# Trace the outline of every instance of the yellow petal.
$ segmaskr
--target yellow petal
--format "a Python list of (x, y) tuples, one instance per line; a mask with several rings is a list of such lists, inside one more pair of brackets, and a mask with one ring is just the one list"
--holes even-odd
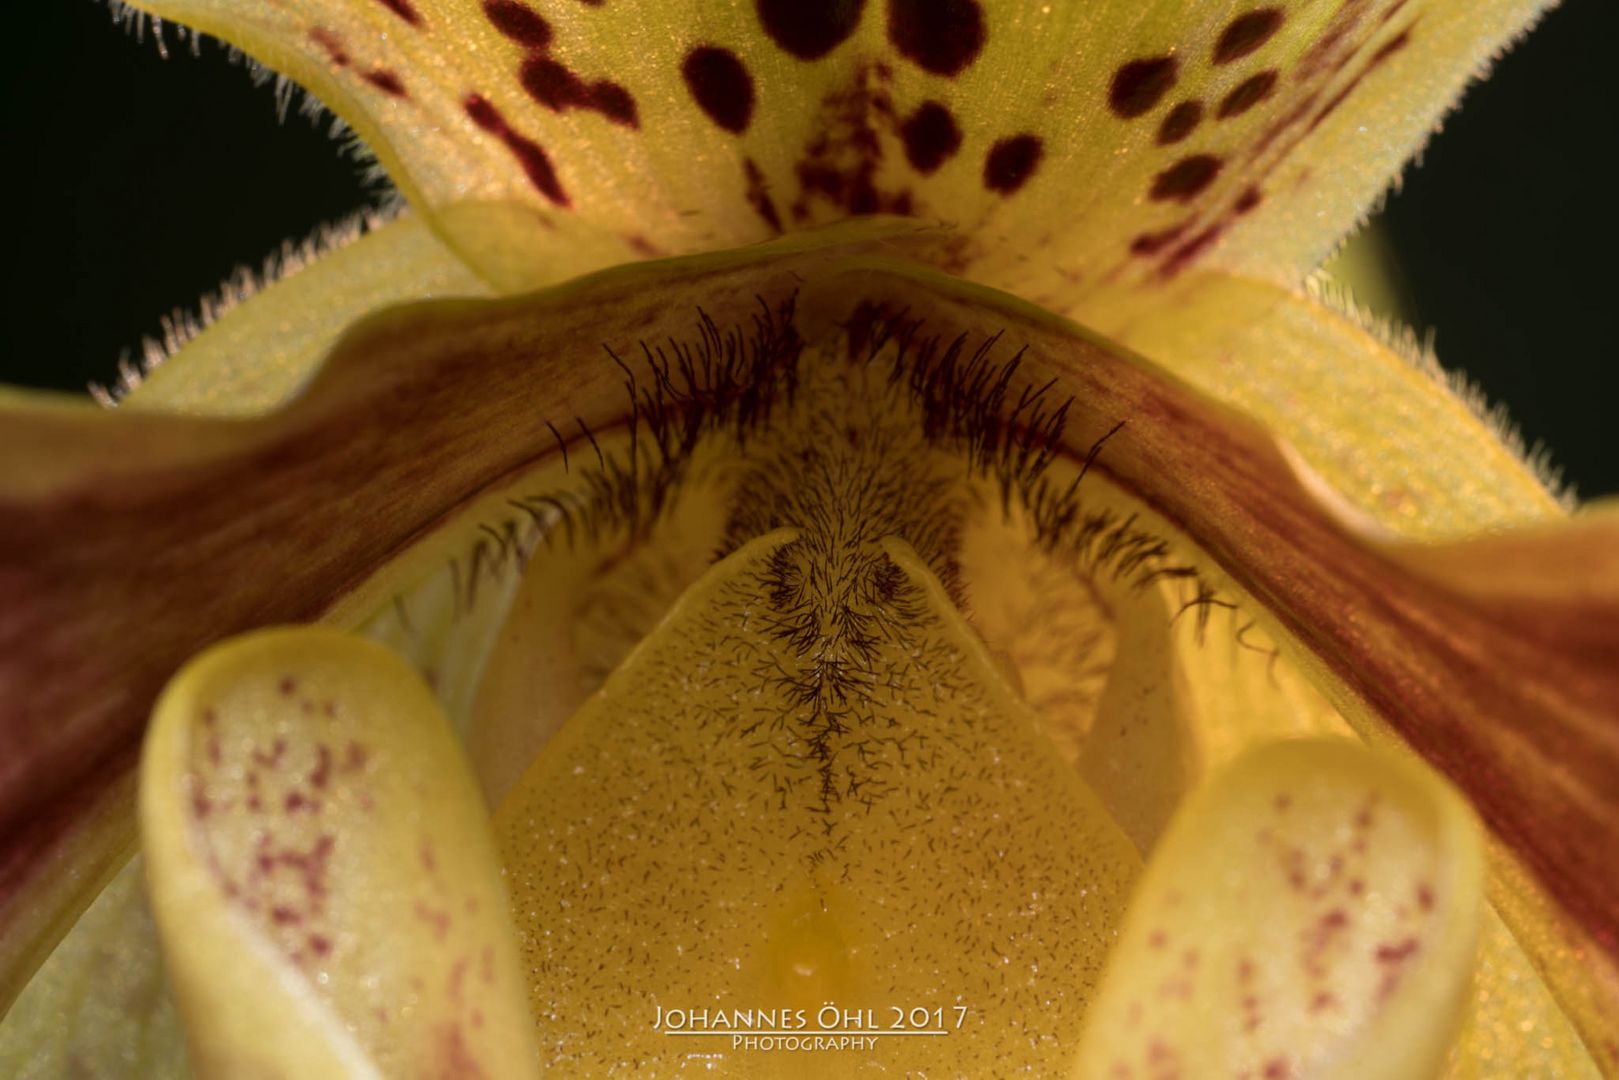
[[(707, 373), (732, 386), (795, 355), (785, 320), (796, 277), (827, 258), (822, 237), (794, 237), (770, 250), (708, 257), (662, 269), (636, 268), (542, 297), (500, 305), (448, 300), (380, 316), (346, 339), (295, 401), (267, 416), (229, 420), (103, 408), (42, 394), (0, 391), (0, 563), (0, 721), (9, 749), (0, 761), (0, 916), (4, 999), (9, 999), (128, 855), (133, 837), (128, 812), (138, 737), (156, 692), (185, 659), (226, 636), (269, 623), (323, 618), (355, 626), (403, 588), (466, 553), (463, 569), (490, 575), (511, 552), (481, 561), (472, 550), (493, 511), (526, 525), (533, 512), (507, 503), (511, 488), (563, 459), (562, 430), (577, 457), (590, 452), (580, 428), (610, 430), (639, 408), (639, 454), (653, 455), (674, 432), (652, 425), (681, 392), (664, 389), (637, 342), (685, 342), (736, 362)], [(607, 343), (639, 373), (633, 399), (602, 333), (616, 323)], [(839, 231), (842, 241), (892, 235), (880, 228)], [(733, 394), (730, 407), (766, 401)], [(655, 467), (649, 455), (628, 476)]]
[[(0, 671), (10, 687), (6, 732), (16, 732), (8, 797), (23, 814), (37, 800), (76, 808), (97, 763), (113, 762), (139, 722), (138, 704), (180, 656), (265, 618), (310, 619), (367, 593), (402, 563), (450, 557), (419, 542), (511, 492), (531, 470), (552, 465), (569, 418), (641, 439), (637, 466), (615, 461), (637, 522), (666, 487), (634, 480), (687, 461), (695, 446), (760, 430), (802, 375), (862, 355), (882, 312), (908, 311), (909, 345), (895, 384), (914, 396), (925, 438), (991, 472), (1043, 522), (1041, 536), (1078, 557), (1100, 540), (1070, 492), (1030, 465), (1062, 456), (1107, 478), (1155, 517), (1144, 542), (1179, 545), (1320, 683), (1335, 706), (1368, 734), (1398, 733), (1455, 778), (1582, 926), (1603, 942), (1619, 908), (1603, 855), (1613, 828), (1615, 673), (1601, 648), (1617, 638), (1612, 588), (1553, 588), (1546, 584), (1607, 581), (1612, 520), (1535, 535), (1519, 551), (1547, 567), (1533, 593), (1500, 594), (1434, 576), (1345, 524), (1264, 430), (1114, 346), (1002, 296), (794, 237), (772, 249), (618, 272), (521, 301), (427, 305), (383, 318), (346, 340), (323, 376), (281, 414), (239, 424), (49, 407), (5, 417), (0, 444), (28, 466), (0, 478), (5, 609)], [(1026, 345), (1020, 366), (995, 367), (992, 333), (1006, 349)], [(522, 504), (501, 507), (491, 526), (527, 517)], [(39, 679), (39, 672), (72, 668), (76, 679)], [(846, 400), (804, 394), (835, 412)], [(146, 628), (138, 641), (120, 631), (132, 621)], [(1049, 382), (1068, 403), (1034, 393)], [(1535, 777), (1515, 791), (1501, 777)], [(623, 363), (595, 352), (604, 340)]]
[(887, 1029), (896, 1006), (943, 1010), (947, 1038), (881, 1038), (866, 1059), (892, 1067), (991, 1074), (1006, 1055), (1050, 1069), (1069, 1059), (1081, 1011), (1108, 946), (1137, 857), (1091, 793), (1043, 742), (928, 568), (900, 541), (855, 546), (836, 557), (849, 574), (842, 624), (870, 635), (865, 648), (821, 637), (812, 656), (795, 643), (793, 628), (818, 608), (818, 540), (778, 531), (745, 546), (709, 571), (548, 746), (496, 814), (530, 970), (530, 1001), (553, 1067), (582, 1075), (631, 1058), (674, 1066), (691, 1052), (737, 1077), (810, 1067), (734, 1046), (728, 1036), (680, 1039), (654, 1029), (658, 1009), (803, 1009), (812, 1033), (822, 1005), (873, 1011)]
[(784, 2), (532, 5), (521, 0), (312, 0), (246, 7), (223, 0), (139, 0), (134, 6), (216, 33), (311, 89), (360, 133), (411, 200), (486, 276), (509, 288), (628, 259), (733, 246), (804, 225), (883, 211), (957, 223), (961, 233), (934, 255), (944, 265), (1028, 297), (1062, 294), (1061, 310), (1091, 315), (1130, 293), (1155, 293), (1194, 264), (1216, 265), (1292, 284), (1319, 263), (1419, 146), (1465, 83), (1544, 6), (1543, 0), (1298, 2), (1208, 6), (1179, 1), (1052, 4), (1029, 0), (895, 0), (809, 5)]
[[(1073, 398), (1062, 442), (1078, 460), (1095, 450), (1093, 468), (1148, 505), (1253, 599), (1251, 611), (1290, 649), (1339, 710), (1370, 733), (1394, 731), (1464, 787), (1489, 821), (1584, 924), (1604, 940), (1619, 921), (1619, 895), (1604, 868), (1619, 818), (1611, 797), (1619, 771), (1619, 748), (1610, 720), (1619, 710), (1619, 672), (1601, 656), (1619, 636), (1609, 557), (1619, 522), (1607, 515), (1576, 529), (1549, 528), (1526, 537), (1547, 577), (1586, 584), (1580, 588), (1493, 597), (1488, 579), (1464, 589), (1401, 564), (1401, 554), (1348, 530), (1263, 430), (1167, 381), (1146, 381), (1145, 370), (1071, 335), (1057, 344), (1055, 323), (1038, 311), (996, 300), (987, 292), (931, 279), (925, 289), (901, 282), (912, 274), (871, 265), (817, 284), (802, 303), (829, 323), (846, 324), (862, 311), (893, 311), (946, 341), (991, 322), (1026, 348), (1017, 375), (1040, 382), (1051, 377)], [(1053, 520), (1082, 521), (1083, 502), (1065, 505), (1057, 489), (1048, 493)], [(1504, 778), (1529, 776), (1536, 781), (1512, 786)]]
[(157, 934), (144, 892), (142, 859), (131, 859), (84, 914), (0, 1022), (0, 1073), (18, 1080), (55, 1080), (68, 1076), (104, 1077), (133, 1076), (159, 1078), (188, 1076), (184, 1034), (159, 960)]
[(413, 670), (382, 648), (330, 630), (271, 630), (212, 649), (183, 670), (159, 700), (143, 756), (140, 814), (153, 906), (196, 1069), (204, 1076), (535, 1076), (535, 1056), (505, 897), (480, 795), (433, 698)]
[(1602, 1075), (1571, 1021), (1494, 909), (1486, 909), (1478, 958), (1460, 1035), (1450, 1051), (1442, 1076), (1447, 1080), (1515, 1080), (1524, 1076), (1594, 1079)]
[(405, 217), (380, 225), (348, 243), (310, 241), (282, 258), (279, 278), (229, 307), (194, 338), (180, 345), (120, 401), (124, 407), (201, 415), (238, 416), (262, 413), (284, 404), (303, 386), (344, 330), (364, 316), (393, 305), (439, 297), (488, 295), (488, 286), (445, 248), (419, 219)]
[(1214, 274), (1191, 275), (1162, 308), (1100, 311), (1097, 328), (1145, 355), (1216, 399), (1235, 405), (1271, 429), (1297, 453), (1305, 470), (1376, 526), (1402, 536), (1426, 540), (1475, 534), (1480, 530), (1562, 517), (1558, 498), (1506, 433), (1500, 417), (1486, 415), (1476, 392), (1442, 372), (1434, 358), (1414, 342), (1319, 297), (1299, 294), (1262, 282)]
[(1429, 1078), (1443, 1061), (1469, 988), (1483, 896), (1484, 860), (1480, 832), (1464, 802), (1438, 777), (1422, 767), (1344, 741), (1283, 742), (1246, 754), (1181, 808), (1142, 877), (1096, 1002), (1087, 1016), (1080, 1076), (1156, 1075), (1284, 1077)]

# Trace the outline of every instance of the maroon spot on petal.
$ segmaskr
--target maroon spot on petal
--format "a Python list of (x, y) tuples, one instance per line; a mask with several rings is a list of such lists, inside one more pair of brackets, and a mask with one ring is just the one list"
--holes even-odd
[(535, 54), (525, 59), (519, 71), (519, 82), (534, 100), (555, 112), (577, 109), (599, 112), (609, 120), (631, 128), (638, 127), (638, 113), (633, 97), (621, 86), (608, 80), (587, 83), (563, 64), (546, 56)]
[(324, 957), (332, 951), (332, 941), (327, 937), (320, 934), (311, 934), (308, 939), (308, 944), (311, 950), (315, 955)]
[(1034, 173), (1043, 155), (1043, 141), (1040, 137), (1025, 133), (997, 141), (986, 156), (983, 179), (986, 187), (1003, 195), (1011, 195), (1021, 188)]
[(900, 53), (925, 70), (941, 76), (955, 76), (971, 64), (982, 49), (986, 35), (982, 10), (977, 0), (888, 0), (887, 32), (889, 40)]
[(1152, 256), (1180, 237), (1189, 225), (1191, 221), (1185, 221), (1162, 230), (1138, 234), (1131, 243), (1131, 252), (1139, 256)]
[(1278, 73), (1274, 70), (1267, 70), (1254, 75), (1240, 83), (1229, 92), (1221, 101), (1216, 114), (1222, 119), (1240, 115), (1253, 107), (1272, 93), (1278, 78)]
[(402, 19), (413, 26), (420, 27), (422, 23), (421, 17), (409, 0), (378, 0), (382, 5)]
[(773, 42), (783, 50), (802, 60), (815, 60), (827, 54), (853, 34), (862, 14), (865, 0), (756, 0), (756, 10), (762, 27)]
[(753, 81), (746, 68), (733, 51), (716, 46), (702, 45), (689, 50), (682, 64), (681, 71), (689, 91), (700, 108), (719, 128), (738, 134), (744, 133), (750, 123), (755, 101)]
[(1250, 54), (1266, 43), (1280, 27), (1284, 18), (1282, 10), (1276, 7), (1265, 7), (1241, 15), (1228, 24), (1213, 48), (1211, 58), (1214, 65), (1226, 64)]
[(350, 58), (339, 36), (331, 30), (321, 27), (316, 27), (308, 31), (308, 37), (323, 49), (326, 53), (330, 62), (339, 67), (348, 66)]
[(318, 790), (325, 788), (330, 779), (332, 763), (332, 757), (330, 749), (326, 744), (320, 744), (317, 749), (317, 763), (309, 776), (310, 785)]
[(1265, 1064), (1263, 1074), (1264, 1080), (1290, 1080), (1291, 1070), (1286, 1060), (1278, 1057), (1270, 1060)]
[(417, 901), (414, 906), (413, 911), (416, 917), (431, 926), (437, 940), (441, 942), (445, 940), (448, 934), (452, 920), (450, 914), (446, 911), (435, 908), (421, 901)]
[(525, 4), (512, 0), (484, 0), (483, 7), (486, 18), (502, 34), (513, 41), (530, 48), (542, 49), (548, 46), (552, 38), (551, 28), (544, 18)]
[(1184, 158), (1155, 176), (1148, 196), (1155, 201), (1171, 201), (1187, 202), (1209, 186), (1220, 173), (1223, 163), (1222, 159), (1213, 155), (1201, 154)]
[(1263, 197), (1261, 192), (1256, 187), (1250, 186), (1241, 193), (1233, 204), (1233, 210), (1239, 215), (1246, 214), (1258, 206), (1262, 201)]
[(779, 233), (783, 231), (781, 220), (774, 203), (770, 196), (766, 179), (758, 166), (752, 159), (744, 159), (744, 171), (747, 182), (746, 198), (750, 205), (774, 232)]
[(1408, 938), (1396, 944), (1379, 946), (1376, 950), (1375, 957), (1378, 962), (1384, 964), (1398, 964), (1402, 963), (1414, 954), (1420, 946), (1417, 938)]
[(634, 98), (627, 89), (620, 84), (607, 80), (601, 80), (592, 85), (592, 107), (608, 119), (622, 126), (634, 129), (639, 128), (638, 109)]
[(950, 110), (938, 101), (925, 101), (901, 126), (900, 132), (904, 145), (907, 159), (913, 168), (924, 175), (933, 173), (960, 148), (962, 135)]
[(517, 160), (533, 186), (555, 204), (566, 207), (571, 204), (555, 173), (548, 156), (538, 143), (512, 130), (497, 109), (480, 95), (473, 93), (463, 99), (463, 108), (469, 117), (479, 128), (500, 139)]
[[(404, 99), (408, 97), (405, 87), (400, 78), (393, 72), (384, 68), (378, 68), (363, 74), (367, 82), (393, 97)], [(313, 706), (306, 702), (306, 711), (312, 711)]]
[(1224, 232), (1224, 224), (1216, 223), (1205, 228), (1173, 250), (1166, 258), (1160, 272), (1165, 277), (1172, 277), (1179, 273), (1217, 241)]
[(365, 766), (367, 759), (366, 749), (357, 742), (352, 741), (347, 745), (344, 767), (346, 771), (357, 771)]
[(289, 697), (295, 693), (297, 686), (296, 680), (288, 676), (281, 679), (278, 683), (278, 690), (282, 696)]
[(1408, 45), (1411, 37), (1409, 27), (1377, 49), (1367, 64), (1368, 71), (1379, 65)]
[(1142, 115), (1155, 107), (1173, 86), (1177, 78), (1178, 63), (1172, 56), (1131, 60), (1116, 70), (1108, 94), (1109, 107), (1119, 116), (1127, 119)]
[(1204, 112), (1202, 104), (1195, 100), (1187, 100), (1177, 104), (1167, 113), (1159, 127), (1156, 140), (1159, 145), (1170, 145), (1181, 141), (1190, 135), (1201, 122)]

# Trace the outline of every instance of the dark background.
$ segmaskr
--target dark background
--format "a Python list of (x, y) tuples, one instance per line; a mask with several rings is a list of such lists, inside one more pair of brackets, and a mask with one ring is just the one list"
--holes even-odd
[[(11, 278), (0, 346), (0, 381), (78, 390), (91, 380), (111, 382), (119, 355), (158, 330), (157, 316), (213, 290), (232, 269), (376, 197), (320, 126), (296, 116), (278, 123), (273, 96), (209, 42), (197, 57), (170, 37), (170, 61), (113, 25), (104, 6), (91, 0), (44, 0), (7, 13), (4, 175), (11, 187), (4, 259)], [(1619, 23), (1612, 0), (1567, 0), (1453, 115), (1383, 212), (1404, 273), (1409, 319), (1420, 329), (1435, 327), (1441, 361), (1470, 373), (1494, 401), (1505, 401), (1529, 440), (1544, 442), (1583, 496), (1619, 493), (1619, 455), (1611, 443), (1618, 355), (1601, 312), (1613, 304), (1608, 263), (1616, 248), (1613, 172), (1616, 127), (1611, 54)]]

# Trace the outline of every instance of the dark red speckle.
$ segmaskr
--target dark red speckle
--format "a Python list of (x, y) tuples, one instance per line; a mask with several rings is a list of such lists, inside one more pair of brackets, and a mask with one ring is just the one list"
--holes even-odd
[(729, 49), (702, 44), (689, 51), (682, 64), (681, 71), (689, 92), (703, 112), (720, 128), (738, 134), (745, 132), (751, 121), (755, 102), (754, 83), (742, 61)]
[(1211, 56), (1212, 62), (1218, 65), (1232, 62), (1254, 52), (1269, 40), (1281, 26), (1284, 17), (1281, 8), (1265, 7), (1243, 14), (1227, 25), (1214, 47)]
[(504, 36), (526, 47), (542, 49), (548, 46), (552, 38), (552, 31), (545, 19), (525, 4), (512, 0), (484, 0), (483, 8), (488, 21)]
[(611, 121), (633, 129), (639, 126), (638, 112), (633, 97), (619, 84), (604, 79), (587, 83), (564, 65), (546, 56), (535, 54), (525, 59), (519, 71), (519, 81), (533, 99), (557, 113), (574, 108), (598, 112)]
[(340, 67), (346, 66), (350, 62), (350, 58), (339, 36), (333, 32), (323, 27), (315, 27), (308, 32), (308, 37), (323, 49), (333, 64)]
[(1179, 273), (1220, 239), (1224, 231), (1224, 225), (1218, 222), (1205, 228), (1170, 252), (1164, 262), (1160, 272), (1164, 277), (1172, 277)]
[(932, 173), (959, 150), (962, 135), (950, 110), (944, 104), (934, 101), (926, 101), (901, 126), (900, 133), (904, 144), (907, 159), (913, 168), (924, 175)]
[(1379, 963), (1388, 964), (1400, 964), (1415, 954), (1420, 945), (1416, 938), (1408, 938), (1396, 944), (1379, 946), (1376, 950), (1375, 957)]
[(1291, 1070), (1285, 1059), (1275, 1058), (1265, 1064), (1263, 1074), (1264, 1080), (1288, 1080), (1291, 1075)]
[(1369, 61), (1367, 67), (1368, 71), (1384, 62), (1390, 57), (1407, 46), (1410, 40), (1410, 33), (1409, 28), (1378, 48)]
[(1191, 134), (1201, 122), (1204, 112), (1202, 104), (1195, 100), (1187, 100), (1177, 104), (1167, 113), (1159, 127), (1156, 140), (1159, 145), (1169, 145), (1180, 142)]
[(1109, 107), (1119, 116), (1127, 119), (1142, 115), (1156, 106), (1175, 83), (1178, 69), (1177, 61), (1171, 56), (1132, 60), (1121, 66), (1115, 73), (1108, 92)]
[(1183, 222), (1177, 225), (1161, 230), (1139, 234), (1131, 242), (1131, 253), (1141, 256), (1152, 256), (1180, 237), (1185, 231), (1190, 222)]
[(783, 50), (802, 60), (815, 60), (827, 54), (851, 36), (859, 23), (865, 0), (756, 0), (756, 8), (762, 27), (773, 42)]
[(775, 205), (770, 196), (766, 179), (758, 165), (749, 157), (743, 162), (747, 188), (746, 197), (750, 205), (773, 231), (779, 233), (783, 231), (781, 220)]
[(971, 64), (982, 49), (986, 35), (983, 13), (977, 0), (888, 0), (887, 32), (889, 40), (901, 54), (925, 70), (941, 76), (955, 76)]
[(479, 94), (470, 94), (463, 100), (463, 107), (469, 117), (479, 128), (500, 139), (517, 160), (532, 184), (553, 203), (562, 206), (570, 206), (570, 201), (559, 181), (544, 149), (532, 140), (512, 130), (497, 109)]
[(1043, 140), (1033, 134), (1020, 134), (996, 142), (987, 155), (984, 168), (984, 183), (987, 188), (1003, 195), (1011, 195), (1021, 188), (1035, 172), (1043, 155)]
[(1240, 83), (1229, 92), (1222, 100), (1217, 111), (1218, 116), (1223, 119), (1239, 115), (1247, 111), (1272, 93), (1278, 78), (1278, 73), (1274, 70), (1267, 70), (1254, 75)]
[[(367, 82), (393, 97), (404, 99), (409, 97), (402, 81), (394, 72), (384, 68), (379, 68), (365, 73), (364, 77)], [(305, 711), (310, 712), (313, 708), (312, 704), (306, 703)]]
[(409, 0), (378, 0), (382, 5), (402, 19), (413, 26), (420, 27), (422, 23), (421, 17)]
[(278, 684), (278, 690), (282, 696), (290, 697), (296, 692), (297, 684), (295, 680), (289, 676), (281, 679)]
[(309, 776), (309, 783), (317, 790), (324, 789), (329, 781), (331, 773), (332, 757), (330, 749), (326, 744), (320, 744), (317, 749), (317, 763)]
[(1159, 173), (1155, 177), (1148, 196), (1155, 201), (1172, 201), (1187, 202), (1209, 186), (1218, 175), (1223, 165), (1222, 159), (1212, 155), (1200, 154), (1185, 158)]
[(1250, 186), (1241, 193), (1233, 204), (1233, 210), (1240, 215), (1250, 212), (1262, 202), (1263, 195), (1256, 187)]

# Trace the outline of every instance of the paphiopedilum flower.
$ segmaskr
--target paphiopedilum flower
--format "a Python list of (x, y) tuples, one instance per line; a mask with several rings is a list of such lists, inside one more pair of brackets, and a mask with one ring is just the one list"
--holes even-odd
[[(1571, 513), (1430, 364), (1303, 285), (1478, 68), (1542, 6), (1522, 0), (1160, 4), (878, 0), (712, 4), (481, 0), (177, 0), (136, 6), (223, 37), (307, 87), (359, 132), (411, 209), (248, 300), (174, 354), (112, 412), (23, 392), (0, 399), (4, 884), (0, 921), (8, 1063), (37, 1070), (157, 1070), (184, 1061), (166, 967), (194, 1069), (214, 1075), (591, 1075), (619, 1068), (992, 1075), (1547, 1075), (1619, 1068), (1619, 891), (1609, 867), (1619, 829), (1619, 529), (1608, 512)], [(884, 1027), (874, 1046), (782, 1054), (731, 1043), (737, 1013), (769, 1009), (771, 1029), (818, 1029), (827, 1002)], [(140, 843), (157, 930), (146, 917), (134, 833), (138, 771)]]

